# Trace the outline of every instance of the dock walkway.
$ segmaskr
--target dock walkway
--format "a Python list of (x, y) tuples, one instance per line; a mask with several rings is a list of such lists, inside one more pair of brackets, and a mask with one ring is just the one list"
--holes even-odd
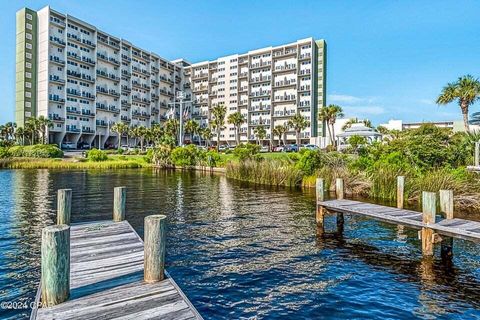
[(351, 214), (357, 214), (370, 217), (388, 223), (403, 225), (416, 229), (428, 228), (441, 235), (476, 242), (480, 242), (480, 222), (455, 218), (453, 219), (445, 219), (435, 223), (426, 224), (422, 220), (422, 213), (420, 212), (379, 205), (357, 201), (341, 199), (339, 200), (319, 201), (318, 206), (322, 207), (329, 211)]
[[(72, 224), (70, 231), (70, 254), (71, 258), (70, 271), (70, 296), (68, 300), (52, 307), (36, 309), (32, 310), (31, 318), (40, 320), (47, 319), (133, 319), (137, 320), (148, 319), (203, 319), (167, 272), (166, 279), (153, 283), (145, 283), (144, 278), (144, 245), (142, 240), (127, 221), (118, 222), (104, 221), (90, 223)], [(39, 302), (41, 294), (40, 290), (36, 297)]]

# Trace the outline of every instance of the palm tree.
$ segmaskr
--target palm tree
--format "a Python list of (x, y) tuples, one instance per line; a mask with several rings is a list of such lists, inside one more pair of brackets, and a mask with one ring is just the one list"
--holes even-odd
[(139, 126), (135, 126), (131, 128), (130, 128), (128, 133), (131, 138), (134, 138), (134, 145), (136, 148), (137, 144), (137, 139), (139, 136)]
[(469, 132), (468, 114), (469, 110), (469, 106), (475, 103), (480, 97), (480, 81), (476, 78), (470, 75), (466, 75), (461, 77), (455, 82), (447, 84), (442, 90), (436, 101), (437, 104), (441, 105), (445, 105), (450, 103), (456, 100), (460, 107), (462, 112), (464, 125), (466, 132)]
[(144, 142), (146, 138), (148, 135), (149, 131), (150, 130), (143, 126), (141, 126), (137, 128), (136, 136), (140, 139), (140, 150), (143, 151)]
[(220, 136), (221, 131), (224, 127), (225, 123), (226, 107), (221, 104), (214, 107), (213, 107), (211, 111), (213, 116), (212, 123), (212, 128), (216, 130), (217, 140), (217, 146), (216, 144), (217, 151), (219, 150)]
[(228, 123), (234, 125), (235, 129), (236, 139), (236, 144), (237, 146), (240, 145), (240, 128), (243, 123), (245, 123), (246, 119), (245, 118), (241, 113), (237, 111), (237, 112), (230, 114), (227, 119)]
[(274, 130), (279, 138), (279, 146), (281, 143), (282, 140), (284, 145), (285, 145), (285, 135), (288, 130), (287, 124), (283, 124), (285, 125), (277, 125), (274, 129)]
[(194, 135), (198, 135), (199, 131), (199, 126), (198, 122), (192, 119), (189, 119), (185, 124), (185, 132), (191, 135), (191, 139), (193, 142), (193, 139)]
[(150, 130), (151, 132), (151, 136), (150, 138), (155, 146), (159, 144), (162, 139), (164, 135), (164, 129), (159, 125), (161, 124), (154, 124)]
[(320, 120), (321, 120), (326, 123), (330, 138), (332, 145), (335, 145), (336, 140), (335, 139), (335, 133), (334, 126), (338, 117), (339, 118), (344, 117), (343, 110), (340, 106), (333, 104), (329, 104), (331, 105), (323, 107), (320, 109), (319, 116)]
[(24, 128), (22, 127), (18, 127), (15, 131), (15, 139), (20, 142), (20, 145), (24, 145), (25, 134), (26, 132)]
[(25, 130), (27, 130), (30, 135), (30, 144), (35, 144), (35, 138), (37, 134), (39, 126), (38, 120), (35, 118), (30, 118), (26, 121), (25, 126)]
[(212, 133), (210, 128), (206, 127), (205, 128), (201, 128), (199, 132), (200, 137), (204, 139), (206, 142), (207, 146), (210, 146), (210, 142), (213, 136), (213, 133)]
[(288, 122), (288, 126), (295, 130), (296, 134), (296, 143), (299, 148), (300, 146), (300, 135), (301, 131), (308, 127), (309, 123), (301, 114), (298, 113), (292, 117)]
[(166, 121), (164, 125), (164, 133), (171, 136), (175, 141), (177, 141), (179, 129), (179, 121), (180, 120), (171, 118)]
[(42, 115), (38, 119), (38, 130), (40, 131), (42, 138), (42, 143), (45, 144), (47, 143), (47, 129), (53, 127), (53, 121), (49, 119)]
[(254, 129), (254, 133), (257, 139), (257, 144), (261, 145), (260, 144), (261, 140), (265, 139), (266, 135), (266, 130), (263, 126), (259, 126)]
[[(111, 128), (111, 131), (117, 133), (118, 137), (118, 150), (122, 149), (121, 148), (121, 139), (122, 135), (126, 134), (129, 128), (127, 127), (129, 126), (124, 123), (120, 122), (116, 122)], [(128, 135), (127, 137), (127, 145), (128, 143)]]

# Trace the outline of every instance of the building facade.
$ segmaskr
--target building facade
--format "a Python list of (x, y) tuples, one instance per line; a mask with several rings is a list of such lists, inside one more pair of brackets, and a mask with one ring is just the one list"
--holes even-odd
[[(241, 112), (247, 121), (241, 128), (241, 141), (255, 141), (255, 127), (264, 126), (267, 133), (264, 143), (273, 141), (272, 130), (275, 126), (284, 124), (296, 113), (302, 114), (311, 124), (301, 132), (302, 143), (319, 143), (324, 133), (322, 124), (318, 120), (318, 108), (325, 105), (326, 73), (326, 42), (309, 38), (285, 45), (266, 48), (220, 58), (216, 60), (192, 64), (182, 60), (169, 61), (128, 41), (111, 35), (89, 24), (69, 15), (58, 12), (48, 6), (38, 11), (25, 8), (17, 12), (16, 122), (21, 127), (29, 117), (46, 116), (55, 123), (49, 130), (49, 142), (60, 144), (64, 142), (87, 143), (98, 148), (125, 143), (127, 137), (121, 138), (110, 129), (117, 121), (133, 126), (149, 127), (170, 117), (179, 117), (177, 93), (182, 90), (185, 101), (191, 101), (184, 116), (197, 120), (201, 126), (208, 126), (211, 118), (211, 108), (220, 104), (226, 105), (228, 115), (237, 111)], [(234, 127), (227, 123), (221, 134), (222, 143), (233, 143), (235, 139)], [(285, 137), (293, 143), (296, 134), (290, 129)]]

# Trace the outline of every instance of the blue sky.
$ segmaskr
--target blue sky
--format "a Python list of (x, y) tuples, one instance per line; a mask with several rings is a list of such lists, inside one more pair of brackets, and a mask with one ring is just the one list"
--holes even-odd
[[(479, 25), (480, 1), (293, 1), (94, 1), (1, 1), (0, 6), (0, 54), (0, 124), (14, 119), (15, 28), (15, 12), (25, 6), (37, 10), (47, 5), (61, 12), (71, 14), (112, 34), (128, 40), (168, 59), (183, 58), (195, 62), (272, 45), (277, 45), (312, 36), (328, 42), (327, 82), (327, 103), (336, 103), (344, 107), (346, 115), (370, 119), (377, 124), (392, 118), (409, 121), (461, 119), (457, 105), (439, 107), (433, 103), (444, 84), (468, 73), (480, 78), (480, 29)], [(480, 112), (480, 101), (471, 110)]]

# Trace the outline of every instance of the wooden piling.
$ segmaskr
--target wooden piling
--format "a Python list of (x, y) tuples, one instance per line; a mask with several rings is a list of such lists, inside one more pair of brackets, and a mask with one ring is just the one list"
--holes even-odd
[(317, 225), (319, 228), (323, 228), (325, 212), (325, 209), (321, 206), (318, 204), (324, 201), (324, 179), (320, 178), (317, 178), (316, 181), (316, 221)]
[(338, 200), (344, 199), (344, 182), (342, 178), (337, 178), (336, 181), (336, 195)]
[[(454, 219), (454, 205), (453, 190), (439, 190), (440, 198), (440, 210), (444, 215), (446, 219)], [(441, 242), (441, 256), (443, 260), (448, 260), (452, 258), (453, 254), (453, 237), (444, 237)]]
[(152, 215), (146, 217), (144, 223), (144, 278), (145, 282), (150, 283), (160, 281), (164, 279), (165, 250), (166, 238), (166, 215)]
[(67, 225), (55, 225), (46, 227), (42, 231), (41, 256), (41, 277), (42, 307), (50, 307), (59, 304), (67, 300), (70, 294), (70, 227)]
[(404, 191), (405, 177), (403, 176), (398, 176), (397, 179), (397, 208), (402, 209), (403, 209), (404, 205)]
[(59, 189), (58, 191), (57, 202), (57, 224), (60, 225), (64, 224), (66, 225), (70, 225), (71, 217), (72, 189)]
[[(427, 224), (435, 224), (436, 206), (436, 193), (432, 192), (422, 192), (422, 201), (423, 223)], [(424, 256), (433, 256), (434, 244), (435, 240), (433, 230), (427, 227), (422, 227), (421, 232), (422, 248), (422, 252)]]
[(114, 200), (113, 217), (113, 221), (118, 222), (125, 220), (126, 195), (126, 187), (122, 186), (124, 187), (115, 187), (114, 190)]

